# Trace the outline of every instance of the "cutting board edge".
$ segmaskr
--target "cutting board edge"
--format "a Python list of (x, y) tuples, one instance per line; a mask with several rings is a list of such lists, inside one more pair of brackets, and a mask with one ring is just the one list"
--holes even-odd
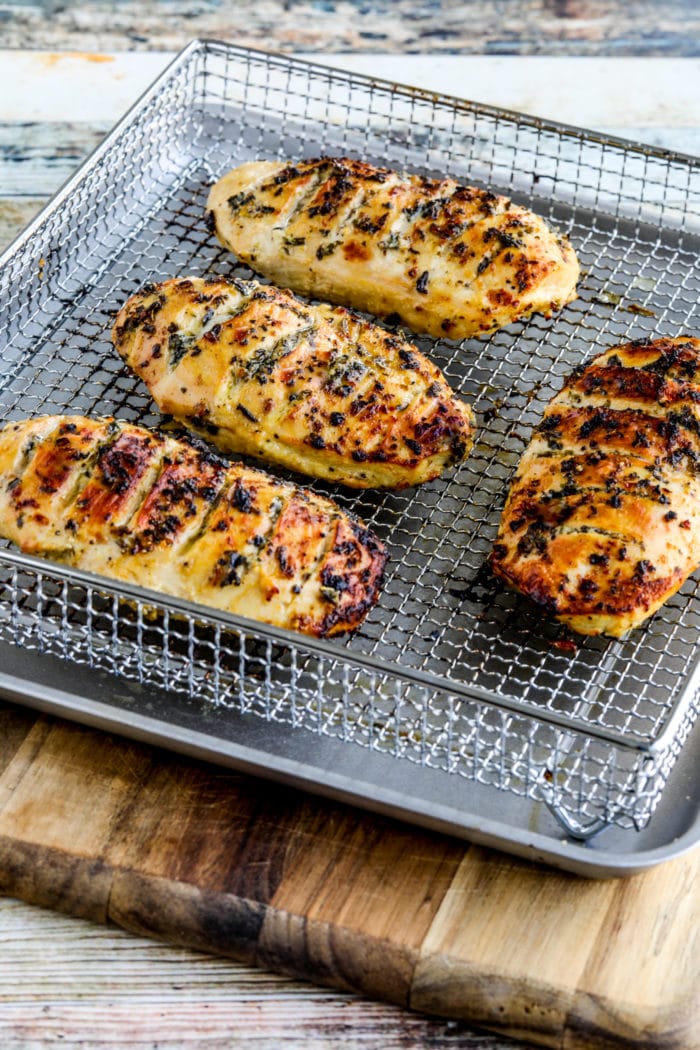
[[(444, 981), (425, 980), (425, 957), (420, 960), (415, 971), (409, 1007), (420, 1013), (469, 1021), (509, 1037), (536, 1042), (540, 1045), (568, 1050), (700, 1050), (700, 999), (696, 996), (683, 997), (665, 1004), (662, 1011), (650, 1011), (644, 1016), (637, 1004), (623, 1005), (599, 996), (579, 991), (565, 997), (563, 991), (530, 978), (526, 986), (522, 978), (488, 971), (451, 956), (431, 953), (427, 969), (442, 968)], [(473, 1001), (481, 1006), (466, 1013), (463, 1008), (464, 994), (467, 989)]]
[[(0, 893), (97, 923), (108, 924), (176, 946), (223, 956), (315, 983), (387, 1001), (426, 1014), (459, 1019), (512, 1037), (536, 1041), (539, 1045), (577, 1050), (694, 1050), (700, 1048), (700, 1003), (692, 997), (667, 1004), (662, 1014), (642, 1019), (635, 1012), (626, 1018), (617, 1004), (580, 993), (568, 998), (564, 1026), (548, 1024), (548, 1006), (561, 991), (496, 973), (488, 974), (453, 956), (431, 953), (431, 968), (441, 967), (446, 978), (439, 986), (420, 982), (426, 954), (347, 927), (338, 927), (234, 894), (206, 890), (184, 881), (131, 871), (90, 856), (77, 857), (62, 850), (14, 840), (0, 835)], [(304, 958), (294, 957), (294, 938), (287, 939), (281, 949), (270, 941), (269, 929), (282, 926), (303, 930)], [(345, 950), (351, 957), (351, 965), (319, 965), (321, 952), (307, 949), (313, 944), (332, 945), (328, 958), (336, 961)], [(362, 962), (370, 953), (383, 962), (363, 973)], [(386, 965), (386, 946), (394, 949), (393, 965)]]

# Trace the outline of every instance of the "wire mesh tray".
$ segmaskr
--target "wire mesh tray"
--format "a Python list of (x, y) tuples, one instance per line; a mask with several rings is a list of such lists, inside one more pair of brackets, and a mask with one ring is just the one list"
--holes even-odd
[(543, 407), (576, 363), (618, 342), (652, 333), (672, 335), (693, 331), (700, 298), (700, 168), (696, 161), (533, 119), (220, 43), (196, 41), (182, 53), (43, 213), (0, 259), (0, 413), (5, 420), (54, 411), (112, 415), (154, 427), (162, 423), (143, 385), (128, 373), (108, 340), (114, 312), (142, 283), (188, 274), (252, 275), (214, 242), (203, 219), (208, 186), (226, 170), (243, 160), (344, 154), (429, 175), (447, 175), (512, 196), (568, 233), (583, 265), (580, 298), (556, 317), (514, 324), (486, 339), (455, 342), (416, 339), (480, 416), (477, 443), (467, 462), (443, 479), (402, 492), (354, 492), (315, 482), (314, 486), (364, 518), (387, 543), (390, 563), (381, 601), (355, 636), (334, 642), (317, 641), (37, 560), (0, 546), (0, 688), (11, 698), (257, 772), (592, 875), (636, 871), (687, 849), (698, 840), (697, 634), (700, 623), (698, 581), (692, 578), (646, 625), (623, 640), (573, 639), (496, 582), (485, 567), (508, 481)]

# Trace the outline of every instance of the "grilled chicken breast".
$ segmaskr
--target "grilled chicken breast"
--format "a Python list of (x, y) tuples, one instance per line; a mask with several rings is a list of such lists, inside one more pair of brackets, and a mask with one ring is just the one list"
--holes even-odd
[(110, 419), (52, 416), (8, 424), (0, 433), (0, 534), (31, 554), (45, 555), (84, 569), (312, 635), (325, 636), (356, 628), (378, 597), (385, 557), (383, 546), (367, 528), (326, 499), (237, 464), (229, 465), (203, 448)]
[(291, 165), (273, 162), (247, 162), (228, 173), (211, 188), (207, 206), (210, 225), (223, 245), (258, 272), (295, 291), (383, 316), (396, 315), (416, 332), (456, 339), (487, 333), (536, 312), (549, 315), (574, 298), (579, 266), (569, 242), (551, 231), (541, 218), (504, 197), (452, 181), (404, 175), (355, 160), (324, 158)]
[(394, 335), (340, 308), (305, 305), (289, 293), (268, 286), (216, 277), (175, 279), (143, 289), (122, 307), (113, 329), (113, 343), (130, 368), (143, 379), (160, 408), (229, 452), (248, 454), (304, 473), (357, 487), (380, 486), (399, 488), (429, 480), (466, 456), (471, 446), (474, 422), (471, 410), (453, 395), (441, 372), (400, 335)]
[(700, 563), (700, 340), (691, 338), (640, 340), (616, 347), (576, 370), (545, 411), (544, 417), (523, 456), (509, 494), (490, 561), (495, 574), (579, 633), (619, 636), (642, 623), (672, 595)]

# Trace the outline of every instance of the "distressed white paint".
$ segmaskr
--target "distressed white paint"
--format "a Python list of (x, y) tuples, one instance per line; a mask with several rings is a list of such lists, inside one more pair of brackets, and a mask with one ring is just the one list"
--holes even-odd
[[(654, 58), (524, 57), (494, 56), (363, 54), (325, 55), (304, 56), (314, 61), (423, 88), (586, 127), (639, 126), (670, 129), (700, 126), (700, 59)], [(116, 121), (172, 59), (172, 54), (160, 52), (127, 52), (105, 55), (0, 50), (0, 121)]]

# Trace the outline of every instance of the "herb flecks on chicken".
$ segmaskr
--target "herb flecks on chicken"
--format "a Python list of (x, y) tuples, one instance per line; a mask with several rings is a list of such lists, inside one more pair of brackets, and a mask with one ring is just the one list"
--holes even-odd
[(378, 598), (386, 555), (382, 543), (362, 523), (325, 498), (236, 463), (228, 464), (202, 446), (155, 434), (143, 428), (109, 419), (94, 420), (84, 417), (54, 416), (7, 424), (0, 434), (0, 534), (28, 553), (43, 555), (83, 569), (311, 635), (326, 636), (357, 628)]
[(461, 185), (453, 180), (407, 175), (348, 158), (323, 158), (291, 164), (280, 162), (250, 162), (233, 169), (212, 187), (208, 202), (208, 223), (222, 243), (256, 271), (294, 291), (382, 316), (395, 315), (416, 332), (457, 339), (488, 333), (537, 312), (550, 315), (575, 298), (579, 267), (572, 245), (531, 211), (485, 189)]
[(522, 458), (510, 490), (490, 562), (496, 575), (578, 633), (619, 636), (651, 616), (700, 564), (700, 339), (689, 338), (637, 340), (614, 348), (577, 369), (550, 404)]
[(143, 380), (160, 408), (227, 452), (249, 455), (305, 473), (355, 487), (404, 487), (430, 480), (466, 457), (473, 443), (474, 417), (469, 407), (454, 396), (442, 373), (400, 334), (392, 333), (341, 308), (306, 305), (287, 292), (260, 284), (214, 277), (173, 279), (135, 294), (122, 308), (113, 327), (113, 343), (132, 370)]

